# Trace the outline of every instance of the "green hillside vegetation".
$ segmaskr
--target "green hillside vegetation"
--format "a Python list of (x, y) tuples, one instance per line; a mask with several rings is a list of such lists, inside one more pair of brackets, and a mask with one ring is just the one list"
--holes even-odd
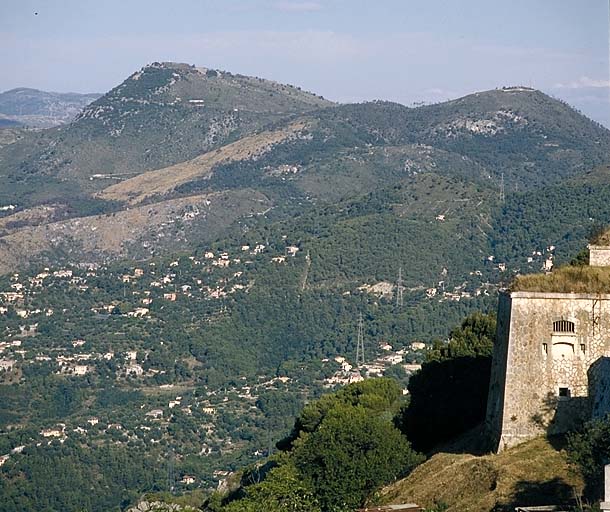
[(582, 473), (585, 482), (584, 497), (590, 502), (602, 501), (605, 497), (604, 492), (604, 469), (610, 454), (610, 419), (608, 417), (601, 419), (593, 419), (586, 423), (579, 431), (571, 433), (568, 437), (568, 448), (569, 462)]
[[(422, 369), (409, 380), (408, 388), (411, 398), (409, 405), (401, 413), (397, 419), (397, 423), (416, 449), (423, 452), (429, 452), (440, 445), (449, 441), (480, 425), (485, 417), (491, 368), (493, 346), (495, 342), (496, 332), (496, 320), (494, 314), (473, 313), (449, 333), (449, 343), (436, 343), (427, 354), (427, 361), (422, 365)], [(487, 447), (483, 438), (472, 449), (487, 451)]]
[(595, 232), (591, 238), (591, 244), (593, 245), (606, 246), (610, 246), (610, 230), (606, 229), (600, 228), (596, 234)]
[(508, 194), (504, 205), (493, 221), (493, 233), (492, 249), (497, 258), (507, 261), (513, 261), (523, 268), (526, 264), (526, 258), (532, 255), (533, 250), (544, 250), (552, 245), (556, 247), (557, 259), (555, 263), (566, 263), (583, 248), (590, 236), (591, 230), (598, 226), (607, 224), (609, 211), (607, 198), (610, 194), (610, 167), (603, 166), (552, 186), (545, 187), (535, 191)]
[(216, 166), (211, 179), (196, 181), (179, 189), (184, 192), (206, 188), (215, 188), (251, 186), (261, 187), (271, 192), (276, 191), (284, 196), (306, 199), (320, 203), (326, 203), (361, 195), (373, 189), (387, 186), (418, 174), (432, 172), (446, 176), (490, 184), (485, 169), (474, 162), (457, 154), (422, 145), (370, 145), (368, 136), (350, 137), (336, 141), (328, 140), (337, 137), (336, 127), (322, 129), (320, 121), (307, 119), (308, 126), (300, 136), (281, 142), (255, 160), (244, 160)]
[[(608, 131), (579, 115), (567, 106), (536, 91), (513, 93), (489, 91), (442, 104), (412, 109), (398, 104), (379, 102), (340, 106), (315, 112), (305, 117), (312, 126), (310, 137), (281, 144), (253, 168), (286, 164), (298, 166), (297, 174), (286, 178), (310, 186), (316, 182), (308, 173), (318, 175), (317, 180), (332, 179), (334, 193), (350, 190), (351, 181), (340, 178), (348, 174), (357, 182), (364, 178), (361, 168), (370, 160), (374, 160), (377, 167), (386, 167), (394, 173), (411, 174), (431, 170), (489, 183), (489, 174), (496, 183), (504, 172), (509, 190), (516, 185), (528, 190), (586, 170), (606, 161), (606, 153), (599, 151), (600, 146), (609, 147)], [(331, 168), (324, 162), (338, 153), (340, 158)], [(556, 124), (556, 118), (563, 119), (568, 129)], [(580, 137), (590, 137), (581, 144)], [(568, 159), (564, 154), (575, 154)], [(587, 150), (579, 153), (586, 146)]]
[[(606, 267), (589, 266), (589, 249), (584, 247), (571, 259), (569, 264), (553, 268), (552, 272), (533, 274), (517, 275), (509, 286), (510, 291), (519, 292), (579, 293), (610, 294), (610, 270)], [(610, 240), (608, 228), (597, 225), (592, 225), (589, 230), (589, 240), (592, 245), (608, 245)]]
[[(187, 160), (251, 133), (276, 120), (332, 103), (293, 87), (255, 78), (171, 63), (153, 63), (130, 76), (127, 80), (87, 107), (75, 122), (65, 127), (30, 134), (4, 150), (0, 163), (2, 178), (1, 190), (10, 191), (9, 195), (0, 195), (0, 203), (11, 199), (22, 205), (33, 205), (41, 202), (56, 201), (70, 202), (71, 196), (88, 196), (91, 192), (144, 171), (164, 167)], [(89, 179), (97, 173), (108, 177)], [(67, 182), (74, 188), (66, 190)]]
[[(444, 103), (411, 109), (395, 103), (377, 102), (360, 105), (346, 105), (324, 113), (332, 119), (343, 118), (351, 125), (367, 131), (373, 136), (394, 144), (398, 142), (423, 143), (466, 156), (488, 168), (497, 176), (503, 171), (509, 184), (526, 188), (549, 183), (606, 162), (607, 156), (600, 149), (609, 143), (606, 129), (578, 114), (567, 105), (534, 90), (515, 91), (497, 90), (478, 93)], [(581, 137), (589, 138), (581, 143)]]
[(421, 172), (435, 172), (490, 185), (498, 191), (500, 175), (504, 174), (508, 189), (529, 190), (582, 172), (605, 161), (610, 143), (608, 132), (560, 102), (537, 91), (512, 89), (481, 92), (458, 100), (414, 109), (387, 102), (335, 106), (319, 97), (292, 87), (259, 79), (179, 64), (155, 63), (140, 70), (90, 106), (71, 126), (28, 134), (0, 151), (0, 203), (14, 201), (21, 209), (51, 202), (68, 205), (71, 217), (116, 211), (116, 203), (96, 200), (91, 195), (145, 172), (188, 162), (251, 135), (282, 130), (297, 121), (308, 126), (306, 134), (277, 144), (264, 154), (220, 163), (213, 169), (212, 177), (194, 175), (185, 183), (175, 183), (179, 190), (164, 191), (185, 195), (193, 191), (215, 191), (228, 187), (254, 187), (272, 193), (277, 207), (283, 211), (295, 211), (295, 205), (348, 198)]
[(119, 510), (138, 499), (142, 491), (161, 487), (166, 480), (165, 468), (159, 466), (157, 458), (151, 453), (143, 453), (138, 449), (110, 446), (91, 446), (84, 450), (76, 443), (68, 442), (61, 446), (56, 445), (43, 449), (30, 449), (23, 452), (19, 462), (3, 470), (0, 480), (1, 510), (8, 512), (28, 510), (83, 510), (98, 511)]
[[(17, 209), (0, 213), (6, 219), (0, 254), (6, 272), (26, 263), (23, 254), (32, 254), (27, 264), (80, 259), (87, 263), (141, 257), (192, 249), (193, 241), (228, 237), (248, 223), (252, 212), (231, 201), (224, 205), (226, 222), (198, 222), (182, 207), (191, 202), (195, 212), (203, 195), (231, 189), (260, 195), (269, 223), (300, 215), (319, 217), (318, 208), (356, 201), (373, 190), (377, 197), (380, 214), (393, 202), (392, 187), (407, 188), (394, 209), (401, 223), (383, 216), (342, 225), (346, 234), (359, 233), (363, 241), (379, 233), (379, 225), (389, 220), (391, 231), (404, 231), (408, 239), (428, 234), (427, 248), (436, 240), (438, 263), (455, 254), (467, 258), (468, 267), (480, 266), (484, 252), (506, 261), (524, 260), (542, 239), (563, 250), (565, 242), (574, 246), (584, 237), (578, 227), (586, 216), (578, 206), (589, 203), (589, 218), (608, 221), (607, 186), (592, 186), (600, 178), (580, 174), (606, 159), (610, 138), (607, 131), (560, 102), (534, 90), (508, 89), (482, 92), (442, 104), (411, 108), (388, 102), (336, 105), (292, 86), (180, 64), (154, 63), (140, 70), (91, 105), (70, 126), (25, 135), (0, 150), (0, 204), (17, 204)], [(128, 207), (135, 203), (168, 210), (168, 214), (151, 216), (144, 231)], [(458, 250), (453, 252), (454, 214), (462, 208), (480, 210), (467, 222), (460, 220)], [(126, 239), (137, 238), (137, 243), (113, 244), (112, 237), (103, 235), (120, 223)], [(431, 231), (420, 222), (425, 216), (449, 219)], [(504, 174), (508, 201), (499, 209), (500, 175)], [(545, 208), (563, 218), (556, 224), (544, 226)], [(179, 198), (182, 206), (170, 217), (167, 201)], [(349, 246), (349, 240), (337, 238), (333, 252)], [(35, 214), (41, 207), (50, 208), (47, 217)], [(101, 229), (98, 215), (106, 216)], [(69, 250), (76, 243), (83, 250)], [(354, 254), (345, 257), (353, 265)]]
[(365, 499), (382, 484), (407, 473), (421, 461), (421, 456), (412, 451), (407, 441), (390, 421), (401, 396), (401, 391), (394, 381), (378, 379), (350, 385), (333, 395), (327, 395), (305, 407), (296, 420), (289, 449), (273, 461), (275, 468), (264, 475), (261, 483), (248, 483), (252, 473), (245, 478), (246, 483), (239, 492), (225, 497), (228, 505), (219, 509), (227, 512), (256, 511), (264, 508), (272, 511), (297, 510), (304, 512), (351, 510), (363, 503)]

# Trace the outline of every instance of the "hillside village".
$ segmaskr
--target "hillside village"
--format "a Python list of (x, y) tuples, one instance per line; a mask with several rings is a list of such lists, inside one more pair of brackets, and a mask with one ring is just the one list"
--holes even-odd
[[(26, 387), (34, 375), (49, 372), (63, 376), (75, 384), (110, 379), (121, 393), (138, 392), (128, 407), (95, 408), (88, 414), (68, 415), (60, 421), (38, 421), (39, 428), (26, 442), (1, 455), (0, 464), (20, 455), (28, 446), (62, 444), (68, 440), (86, 444), (106, 439), (119, 444), (171, 447), (176, 433), (174, 425), (179, 424), (178, 438), (183, 438), (175, 456), (187, 453), (189, 446), (197, 446), (198, 455), (209, 457), (212, 481), (201, 482), (186, 474), (183, 485), (208, 485), (225, 477), (232, 467), (223, 462), (229, 454), (246, 450), (246, 459), (254, 460), (269, 453), (269, 443), (257, 433), (266, 418), (259, 399), (270, 392), (287, 392), (300, 403), (313, 393), (384, 374), (390, 369), (399, 367), (406, 377), (419, 369), (428, 345), (415, 339), (402, 346), (395, 346), (382, 339), (367, 339), (366, 364), (356, 368), (353, 351), (319, 359), (311, 378), (304, 375), (267, 374), (236, 376), (228, 386), (201, 385), (195, 377), (202, 363), (185, 353), (178, 359), (159, 359), (157, 351), (166, 342), (153, 340), (146, 331), (165, 319), (174, 308), (189, 309), (199, 317), (195, 324), (203, 330), (229, 315), (229, 308), (256, 285), (257, 268), (261, 266), (284, 269), (291, 264), (296, 273), (311, 261), (301, 246), (289, 244), (283, 236), (283, 250), (261, 243), (245, 243), (223, 250), (211, 248), (175, 259), (159, 260), (140, 265), (107, 267), (95, 265), (46, 268), (30, 274), (16, 273), (4, 278), (0, 295), (0, 310), (5, 326), (0, 345), (0, 378), (5, 384), (16, 383)], [(442, 279), (433, 287), (404, 288), (405, 297), (415, 294), (433, 302), (462, 301), (494, 293), (495, 285), (480, 281), (483, 275), (479, 269), (470, 273), (475, 284), (465, 282), (447, 290)], [(383, 282), (364, 284), (343, 292), (344, 297), (369, 295), (371, 303), (394, 304), (396, 284)], [(538, 265), (552, 259), (552, 247), (544, 251), (534, 251), (528, 261)], [(509, 272), (506, 266), (488, 259), (498, 272)], [(94, 328), (88, 336), (86, 325), (98, 325), (108, 323), (104, 329)], [(56, 330), (50, 334), (47, 327), (51, 318)], [(235, 421), (240, 421), (240, 428), (235, 431)]]

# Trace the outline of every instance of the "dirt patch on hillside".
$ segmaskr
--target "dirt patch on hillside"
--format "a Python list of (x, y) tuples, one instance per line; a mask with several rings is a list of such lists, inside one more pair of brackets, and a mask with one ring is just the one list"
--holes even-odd
[(146, 172), (105, 189), (98, 194), (102, 199), (138, 204), (151, 197), (162, 196), (171, 192), (179, 186), (195, 179), (211, 178), (213, 167), (218, 164), (254, 159), (269, 151), (273, 146), (294, 136), (306, 127), (305, 122), (301, 121), (292, 124), (280, 130), (264, 132), (244, 138), (213, 151), (208, 152), (191, 160), (164, 168)]
[(55, 221), (63, 209), (61, 205), (40, 205), (20, 211), (11, 215), (0, 218), (0, 236), (4, 236), (22, 227), (47, 223)]

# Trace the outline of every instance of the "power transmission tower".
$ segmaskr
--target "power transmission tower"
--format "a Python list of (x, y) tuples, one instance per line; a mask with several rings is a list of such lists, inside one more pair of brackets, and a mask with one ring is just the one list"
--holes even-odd
[(359, 368), (364, 365), (365, 361), (364, 349), (363, 326), (364, 326), (362, 313), (360, 313), (358, 322), (357, 341), (356, 362), (356, 366)]
[(402, 267), (400, 267), (399, 270), (398, 278), (396, 282), (396, 306), (398, 307), (402, 307), (403, 305), (403, 298), (404, 282), (402, 278)]
[(505, 189), (504, 174), (503, 172), (501, 176), (500, 189), (500, 202), (503, 203), (505, 202)]

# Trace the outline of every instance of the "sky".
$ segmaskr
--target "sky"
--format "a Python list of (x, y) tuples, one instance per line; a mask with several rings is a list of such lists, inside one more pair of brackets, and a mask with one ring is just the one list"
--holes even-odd
[(474, 92), (509, 85), (529, 85), (566, 101), (587, 115), (610, 128), (609, 0), (210, 0), (0, 0), (0, 91), (22, 86), (62, 92), (106, 92), (145, 64), (156, 61), (182, 62), (294, 84), (338, 102), (356, 102), (379, 99), (396, 101), (406, 105), (444, 101)]

